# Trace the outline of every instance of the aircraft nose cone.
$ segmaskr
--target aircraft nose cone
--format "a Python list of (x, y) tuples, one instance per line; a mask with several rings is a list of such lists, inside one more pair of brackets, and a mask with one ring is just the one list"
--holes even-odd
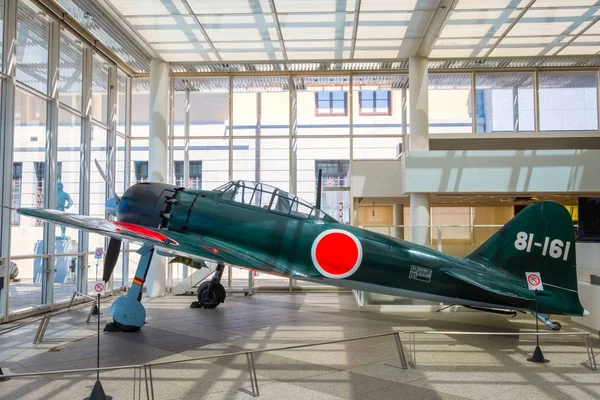
[(114, 198), (109, 198), (105, 203), (105, 208), (108, 213), (116, 218), (117, 214), (118, 204)]

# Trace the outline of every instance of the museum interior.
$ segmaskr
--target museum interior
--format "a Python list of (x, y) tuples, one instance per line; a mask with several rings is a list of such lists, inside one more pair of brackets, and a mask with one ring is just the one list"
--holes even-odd
[(600, 349), (600, 0), (0, 0), (0, 399), (249, 399), (599, 399), (600, 385), (595, 353)]

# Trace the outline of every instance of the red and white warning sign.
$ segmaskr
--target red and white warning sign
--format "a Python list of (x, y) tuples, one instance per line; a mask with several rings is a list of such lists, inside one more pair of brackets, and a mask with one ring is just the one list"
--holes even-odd
[(94, 284), (94, 293), (97, 294), (104, 294), (105, 290), (105, 283), (102, 281), (96, 281)]
[(539, 272), (526, 272), (526, 277), (529, 290), (543, 290), (543, 286), (540, 274)]
[(327, 277), (335, 279), (340, 279), (345, 278), (353, 274), (359, 267), (361, 263), (363, 254), (361, 243), (356, 236), (349, 232), (338, 229), (331, 229), (323, 232), (314, 240), (311, 251), (312, 260), (314, 265), (321, 274)]

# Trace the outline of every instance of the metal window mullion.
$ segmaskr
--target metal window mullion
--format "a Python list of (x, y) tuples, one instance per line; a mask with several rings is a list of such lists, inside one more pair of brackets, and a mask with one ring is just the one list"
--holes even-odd
[(600, 69), (598, 69), (597, 72), (597, 83), (596, 87), (597, 95), (597, 104), (596, 108), (597, 120), (597, 130), (600, 131)]
[(297, 145), (297, 91), (294, 79), (292, 75), (288, 75), (289, 87), (289, 150), (289, 183), (290, 193), (297, 194), (297, 155), (295, 149)]
[(174, 143), (175, 115), (174, 105), (175, 103), (175, 88), (174, 84), (175, 82), (173, 78), (169, 78), (169, 120), (168, 147), (169, 156), (168, 159), (168, 178), (167, 183), (174, 184), (174, 151)]
[(401, 121), (402, 153), (406, 152), (408, 150), (407, 141), (408, 143), (407, 136), (408, 131), (407, 108), (407, 91), (406, 87), (402, 87), (401, 92)]
[[(16, 54), (15, 50), (17, 17), (17, 0), (4, 0), (3, 38), (2, 67), (5, 73), (9, 78), (0, 80), (2, 88), (0, 95), (0, 151), (2, 155), (2, 171), (0, 179), (2, 184), (0, 189), (2, 204), (8, 205), (12, 204), (12, 178), (14, 134), (14, 114)], [(11, 210), (4, 208), (0, 208), (0, 238), (0, 257), (4, 258), (4, 276), (9, 277), (11, 234)], [(4, 307), (0, 312), (3, 316), (4, 322), (8, 322), (9, 299), (8, 294), (10, 286), (10, 280), (6, 278), (0, 302)]]
[(540, 132), (540, 120), (539, 97), (539, 72), (536, 68), (534, 71), (534, 132)]
[[(108, 121), (106, 156), (107, 182), (105, 186), (106, 199), (113, 196), (109, 187), (110, 182), (116, 189), (116, 138), (118, 106), (117, 100), (118, 92), (118, 78), (116, 65), (110, 64), (108, 71), (108, 88), (107, 99)], [(110, 293), (114, 290), (114, 273), (108, 281)], [(105, 249), (108, 248), (109, 238), (104, 237)], [(105, 208), (105, 218), (109, 219), (110, 217)]]
[(353, 154), (353, 144), (354, 146), (353, 136), (354, 126), (353, 128), (354, 120), (354, 104), (353, 98), (354, 100), (353, 87), (353, 76), (352, 73), (349, 77), (348, 103), (348, 107), (349, 119), (348, 123), (349, 125), (349, 134), (350, 152), (350, 156), (349, 165), (350, 171), (352, 170)]
[(191, 108), (190, 99), (190, 91), (187, 87), (185, 92), (184, 129), (184, 152), (183, 175), (183, 181), (182, 186), (186, 188), (188, 187), (189, 178), (190, 170), (189, 162), (190, 160), (189, 156), (190, 140), (190, 106)]
[[(60, 23), (53, 20), (50, 24), (49, 36), (48, 67), (48, 91), (50, 99), (47, 103), (46, 139), (45, 154), (45, 189), (44, 207), (50, 209), (56, 209), (57, 156), (58, 140), (58, 115), (59, 111), (58, 104), (59, 80), (60, 34)], [(42, 304), (53, 304), (54, 273), (56, 240), (55, 229), (55, 223), (44, 223), (44, 252), (49, 256), (46, 262), (46, 273), (42, 274)]]
[[(81, 143), (80, 166), (80, 214), (85, 215), (90, 215), (90, 203), (91, 143), (91, 120), (92, 78), (93, 50), (89, 47), (85, 47), (83, 53), (82, 90), (83, 117), (81, 123)], [(80, 268), (81, 270), (79, 286), (79, 291), (84, 294), (87, 294), (88, 267), (88, 255), (81, 258)], [(79, 252), (87, 255), (89, 244), (89, 234), (84, 231), (80, 231), (79, 236)]]
[(471, 94), (472, 100), (471, 98), (473, 112), (472, 113), (472, 133), (477, 133), (477, 117), (478, 113), (477, 106), (477, 99), (476, 80), (476, 76), (475, 71), (471, 72)]
[[(126, 191), (130, 184), (131, 156), (131, 138), (132, 130), (131, 126), (132, 120), (132, 77), (126, 77), (126, 86), (125, 129), (125, 151), (124, 160), (125, 164), (124, 173), (124, 187)], [(122, 257), (123, 262), (122, 267), (122, 286), (128, 286), (129, 272), (129, 242), (124, 240), (122, 247), (123, 252)]]
[(229, 74), (229, 85), (228, 89), (229, 93), (229, 157), (228, 170), (229, 180), (232, 181), (233, 179), (233, 76)]
[[(349, 92), (348, 97), (349, 105), (348, 109), (349, 115), (349, 143), (350, 147), (349, 152), (349, 173), (351, 177), (353, 169), (354, 153), (354, 136), (353, 138), (354, 130), (354, 102), (353, 83), (354, 77), (351, 73), (349, 76)], [(349, 190), (350, 198), (350, 207), (348, 219), (350, 224), (353, 224), (352, 217), (354, 210), (354, 206), (352, 190), (352, 186), (350, 183), (350, 192)], [(375, 101), (374, 104), (375, 107)]]

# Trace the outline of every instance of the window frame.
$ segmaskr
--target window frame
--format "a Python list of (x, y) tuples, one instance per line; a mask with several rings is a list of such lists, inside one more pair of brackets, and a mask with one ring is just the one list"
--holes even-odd
[[(315, 94), (315, 116), (348, 116), (348, 93), (345, 91), (316, 91)], [(333, 103), (334, 105), (333, 94), (335, 92), (339, 92), (343, 93), (344, 111), (342, 112), (333, 112), (334, 110)], [(329, 113), (320, 112), (319, 103), (319, 93), (329, 93)]]
[[(374, 115), (385, 116), (392, 116), (392, 94), (391, 90), (374, 90), (372, 91), (359, 91), (359, 98), (358, 102), (359, 108), (359, 116), (370, 116)], [(369, 111), (363, 111), (362, 103), (363, 99), (363, 92), (372, 92), (373, 96), (372, 100), (373, 102), (373, 109), (376, 110), (371, 112)], [(381, 112), (376, 111), (377, 109), (377, 100), (378, 102), (377, 93), (380, 92), (387, 92), (387, 111)]]

